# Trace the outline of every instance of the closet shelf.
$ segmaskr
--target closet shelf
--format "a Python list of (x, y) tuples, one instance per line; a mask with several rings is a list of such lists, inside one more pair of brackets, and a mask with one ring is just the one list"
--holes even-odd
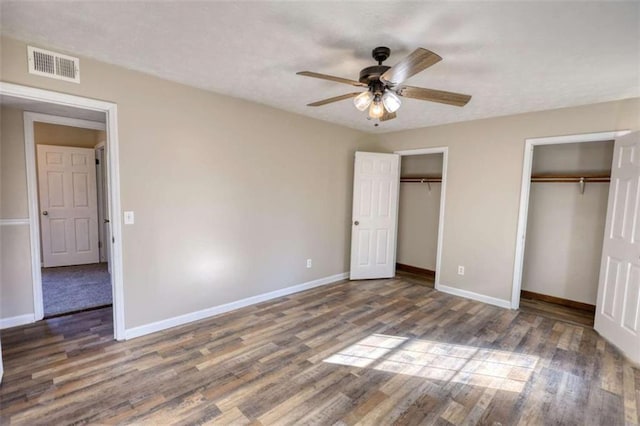
[(440, 176), (414, 176), (410, 177), (401, 177), (400, 180), (401, 183), (435, 183), (442, 182), (442, 177)]

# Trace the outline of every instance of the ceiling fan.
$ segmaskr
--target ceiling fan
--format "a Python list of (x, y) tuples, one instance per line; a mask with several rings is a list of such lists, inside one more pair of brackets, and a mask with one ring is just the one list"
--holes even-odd
[(352, 98), (356, 108), (361, 111), (369, 109), (368, 114), (370, 118), (385, 121), (396, 118), (396, 112), (402, 104), (399, 96), (409, 98), (447, 104), (461, 107), (467, 104), (472, 97), (469, 95), (424, 88), (409, 86), (402, 84), (405, 80), (442, 60), (440, 56), (424, 48), (419, 48), (392, 67), (381, 64), (390, 56), (390, 48), (381, 46), (373, 49), (372, 56), (379, 64), (361, 69), (358, 81), (309, 71), (303, 71), (296, 73), (299, 75), (333, 81), (359, 87), (365, 87), (369, 89), (363, 92), (354, 92), (326, 99), (308, 104), (307, 106), (316, 107), (347, 99)]

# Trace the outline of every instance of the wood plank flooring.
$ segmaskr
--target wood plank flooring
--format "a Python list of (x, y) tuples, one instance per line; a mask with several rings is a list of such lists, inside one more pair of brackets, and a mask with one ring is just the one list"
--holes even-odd
[(85, 312), (2, 331), (5, 374), (0, 390), (0, 424), (239, 424), (266, 425), (276, 424), (365, 425), (405, 424), (466, 425), (630, 425), (639, 424), (640, 372), (590, 327), (545, 316), (543, 311), (511, 311), (437, 292), (408, 276), (392, 279), (337, 283), (249, 307), (188, 325), (123, 342), (112, 341), (111, 309)]
[(535, 299), (530, 299), (525, 297), (521, 297), (520, 302), (520, 309), (523, 311), (543, 316), (547, 318), (556, 320), (563, 321), (585, 326), (592, 328), (594, 324), (594, 320), (595, 316), (594, 312), (588, 311), (581, 309), (565, 307), (557, 304)]

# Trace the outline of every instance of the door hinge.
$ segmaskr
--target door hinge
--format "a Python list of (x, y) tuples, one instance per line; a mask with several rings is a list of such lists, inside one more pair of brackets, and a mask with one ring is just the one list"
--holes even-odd
[(98, 243), (98, 248), (102, 248), (102, 243), (100, 240)]
[(100, 162), (98, 158), (95, 159), (95, 164), (98, 165), (100, 164)]

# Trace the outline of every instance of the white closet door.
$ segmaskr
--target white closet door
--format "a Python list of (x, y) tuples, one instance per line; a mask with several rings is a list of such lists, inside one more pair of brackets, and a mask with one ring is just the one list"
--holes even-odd
[(634, 361), (640, 363), (640, 133), (636, 132), (616, 140), (615, 144), (602, 259), (600, 274), (595, 322), (595, 328), (601, 335), (624, 351)]
[(95, 153), (94, 149), (56, 146), (38, 145), (37, 149), (38, 161), (38, 178), (41, 219), (41, 233), (44, 267), (75, 265), (99, 262), (96, 171), (95, 166)]
[(388, 154), (357, 152), (355, 159), (351, 251), (350, 279), (387, 278), (395, 275), (397, 219), (400, 159), (398, 154)]

